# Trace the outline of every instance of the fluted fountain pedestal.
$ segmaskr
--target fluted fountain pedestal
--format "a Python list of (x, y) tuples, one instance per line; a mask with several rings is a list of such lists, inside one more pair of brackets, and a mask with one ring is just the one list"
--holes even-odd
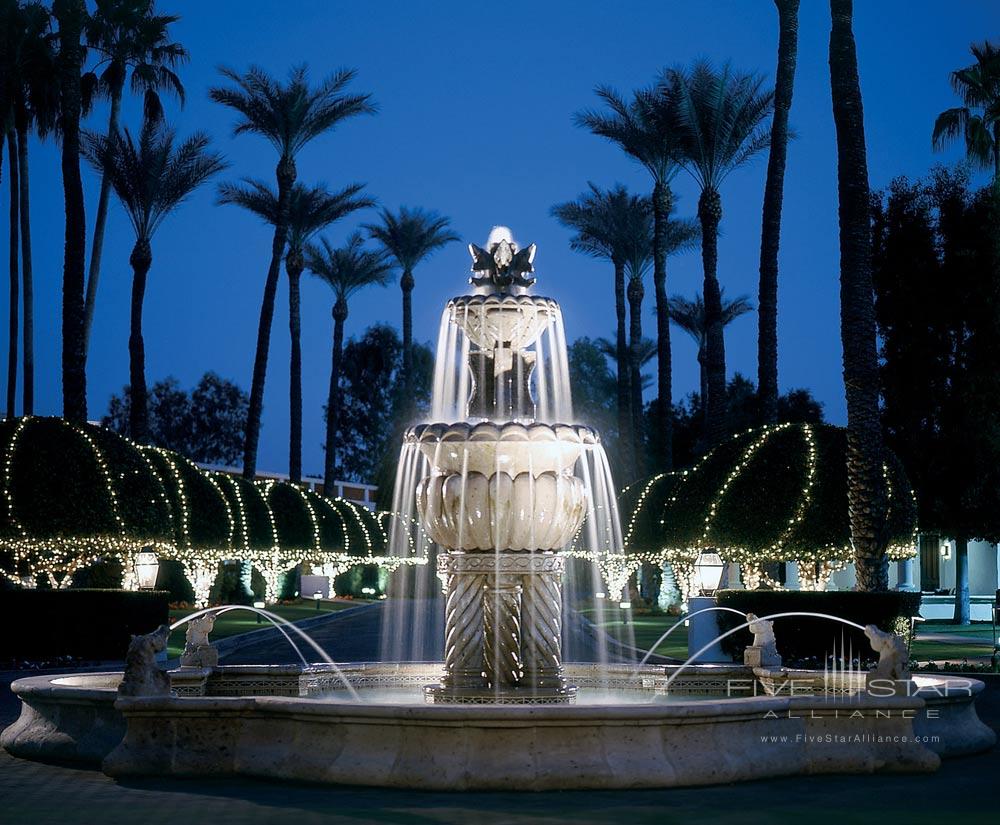
[(445, 675), (441, 683), (425, 688), (427, 701), (454, 704), (560, 704), (573, 702), (576, 689), (567, 685), (562, 673), (561, 650), (561, 579), (565, 559), (554, 552), (517, 552), (495, 553), (450, 551), (438, 557), (438, 569), (446, 584)]

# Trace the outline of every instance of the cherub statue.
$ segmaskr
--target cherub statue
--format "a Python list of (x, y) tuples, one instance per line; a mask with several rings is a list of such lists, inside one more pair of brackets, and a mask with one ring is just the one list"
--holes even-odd
[(891, 680), (896, 681), (909, 679), (908, 662), (908, 653), (904, 639), (899, 635), (881, 630), (873, 624), (868, 624), (865, 629), (865, 634), (870, 641), (872, 649), (879, 654), (879, 661), (869, 675), (869, 680)]
[(185, 647), (181, 657), (180, 663), (182, 667), (215, 667), (218, 663), (218, 651), (212, 647), (208, 637), (214, 627), (217, 614), (207, 613), (188, 622), (186, 632)]
[(761, 619), (752, 613), (747, 613), (746, 618), (754, 637), (753, 644), (744, 650), (744, 662), (747, 666), (756, 667), (781, 667), (781, 658), (777, 650), (772, 621)]
[(168, 675), (156, 665), (156, 654), (165, 651), (170, 630), (167, 625), (161, 625), (157, 630), (144, 635), (132, 636), (126, 656), (123, 678), (118, 688), (118, 695), (123, 696), (168, 696), (170, 692), (170, 680)]

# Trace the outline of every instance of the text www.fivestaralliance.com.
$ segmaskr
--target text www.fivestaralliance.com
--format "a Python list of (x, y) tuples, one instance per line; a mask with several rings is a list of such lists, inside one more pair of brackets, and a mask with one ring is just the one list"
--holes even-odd
[(766, 744), (839, 744), (892, 743), (907, 743), (912, 742), (926, 744), (940, 742), (940, 736), (923, 736), (860, 734), (844, 735), (832, 734), (812, 735), (800, 734), (795, 736), (781, 735), (760, 735), (760, 743)]

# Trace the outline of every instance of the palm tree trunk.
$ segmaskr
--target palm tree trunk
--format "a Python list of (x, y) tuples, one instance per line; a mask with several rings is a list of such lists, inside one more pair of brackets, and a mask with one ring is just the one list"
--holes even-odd
[[(86, 288), (84, 326), (84, 348), (88, 351), (97, 293), (107, 216), (111, 191), (111, 181), (107, 174), (102, 174), (99, 198), (95, 220), (94, 233)], [(107, 137), (110, 138), (117, 134), (119, 121), (122, 90), (119, 88), (112, 92)]]
[(830, 67), (833, 109), (837, 138), (841, 273), (841, 328), (847, 411), (847, 467), (849, 512), (859, 591), (879, 591), (888, 589), (888, 567), (885, 553), (887, 500), (883, 472), (883, 443), (878, 404), (879, 386), (871, 264), (870, 208), (863, 111), (852, 22), (852, 0), (831, 0)]
[(9, 180), (10, 196), (9, 219), (9, 328), (6, 413), (8, 420), (16, 415), (16, 399), (18, 356), (18, 342), (19, 320), (18, 316), (19, 296), (19, 259), (18, 255), (19, 219), (18, 194), (19, 186), (15, 135), (13, 130), (8, 130), (6, 135), (9, 163)]
[(34, 375), (33, 325), (33, 270), (31, 244), (29, 182), (28, 141), (28, 125), (25, 121), (18, 124), (17, 130), (19, 203), (21, 247), (22, 313), (22, 326), (23, 366), (22, 415), (33, 415)]
[(704, 413), (704, 407), (708, 393), (708, 381), (707, 360), (706, 347), (703, 341), (699, 346), (697, 355), (697, 359), (699, 364), (700, 390), (703, 411)]
[[(625, 268), (623, 263), (614, 260), (615, 278), (614, 282), (616, 315), (616, 367), (617, 389), (617, 422), (619, 433), (619, 441), (623, 448), (623, 453), (628, 456), (635, 455), (630, 413), (629, 376), (629, 353), (626, 328)], [(631, 461), (626, 459), (625, 463), (629, 481), (635, 478), (635, 468), (631, 466)]]
[(290, 255), (286, 257), (286, 269), (289, 281), (289, 325), (291, 340), (290, 363), (290, 387), (289, 462), (289, 477), (292, 482), (301, 482), (302, 468), (302, 367), (301, 344), (300, 293), (300, 281), (303, 268), (301, 255), (294, 257)]
[(402, 293), (402, 323), (403, 373), (401, 385), (404, 389), (406, 401), (411, 400), (412, 378), (412, 294), (415, 284), (414, 276), (410, 269), (405, 269), (402, 274), (400, 282)]
[(291, 188), (295, 183), (296, 172), (294, 160), (289, 157), (282, 157), (277, 166), (278, 200), (278, 219), (276, 223), (272, 245), (272, 255), (263, 294), (258, 329), (244, 449), (243, 477), (251, 481), (255, 477), (270, 338), (281, 262), (287, 236), (287, 222)]
[(59, 24), (59, 44), (58, 69), (60, 93), (60, 120), (62, 135), (61, 165), (65, 207), (65, 235), (62, 294), (62, 368), (63, 414), (68, 420), (84, 423), (87, 417), (86, 378), (86, 354), (83, 346), (86, 224), (84, 199), (80, 167), (81, 70), (83, 57), (80, 42), (81, 31), (86, 12), (84, 0), (54, 0), (52, 11)]
[(671, 356), (666, 264), (668, 220), (672, 207), (672, 193), (668, 185), (657, 180), (652, 196), (654, 223), (653, 250), (654, 271), (653, 275), (657, 324), (657, 400), (654, 406), (658, 447), (657, 454), (657, 468), (662, 471), (670, 471), (673, 467), (672, 362)]
[(968, 547), (968, 537), (958, 534), (955, 538), (955, 600), (953, 622), (960, 625), (969, 625), (971, 620), (970, 609), (970, 597)]
[(763, 207), (758, 304), (759, 321), (758, 342), (758, 391), (764, 423), (775, 423), (777, 419), (778, 380), (777, 315), (778, 261), (784, 177), (787, 154), (789, 110), (791, 106), (797, 53), (798, 11), (800, 0), (775, 0), (779, 17), (779, 36), (774, 109)]
[(702, 234), (702, 245), (706, 339), (705, 358), (707, 377), (707, 396), (705, 400), (705, 441), (708, 448), (713, 447), (721, 441), (726, 432), (726, 364), (722, 317), (721, 293), (717, 277), (717, 252), (718, 232), (722, 214), (721, 198), (716, 190), (707, 188), (702, 191), (699, 199), (698, 210)]
[(142, 313), (148, 273), (152, 262), (151, 248), (148, 239), (138, 239), (129, 258), (133, 273), (131, 300), (129, 350), (130, 398), (129, 417), (130, 437), (141, 445), (149, 442), (147, 389), (145, 380), (144, 343), (142, 331)]
[(340, 398), (339, 378), (343, 344), (344, 325), (348, 314), (348, 306), (346, 300), (338, 299), (333, 309), (334, 328), (329, 389), (327, 407), (325, 464), (324, 471), (324, 494), (332, 498), (331, 491), (335, 489), (333, 483), (336, 478), (336, 466), (337, 432), (339, 416)]
[(641, 278), (630, 277), (628, 288), (630, 327), (629, 339), (630, 347), (629, 360), (631, 421), (632, 425), (634, 466), (637, 477), (642, 477), (645, 473), (645, 448), (641, 375), (642, 336), (641, 319), (641, 306), (644, 296), (644, 289)]

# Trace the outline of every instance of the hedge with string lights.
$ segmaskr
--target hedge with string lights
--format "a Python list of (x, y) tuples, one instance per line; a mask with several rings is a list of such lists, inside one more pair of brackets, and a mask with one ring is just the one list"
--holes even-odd
[(74, 571), (107, 556), (129, 562), (136, 552), (151, 544), (163, 558), (180, 559), (190, 571), (212, 576), (219, 560), (243, 558), (271, 573), (308, 559), (316, 565), (332, 562), (343, 568), (353, 563), (369, 563), (385, 551), (384, 534), (374, 514), (343, 499), (330, 500), (291, 484), (270, 480), (249, 481), (200, 468), (182, 456), (160, 448), (140, 446), (111, 431), (96, 426), (74, 424), (59, 418), (30, 417), (0, 421), (0, 572), (14, 582), (48, 577), (51, 583), (67, 584)]
[[(717, 549), (725, 559), (752, 567), (779, 560), (841, 565), (852, 560), (847, 500), (846, 455), (846, 429), (820, 424), (781, 424), (741, 432), (721, 444), (688, 470), (633, 484), (619, 502), (626, 522), (627, 551), (641, 556), (688, 564), (704, 549)], [(902, 558), (914, 553), (915, 506), (912, 489), (898, 460), (888, 453), (883, 467), (889, 496), (889, 557)]]

